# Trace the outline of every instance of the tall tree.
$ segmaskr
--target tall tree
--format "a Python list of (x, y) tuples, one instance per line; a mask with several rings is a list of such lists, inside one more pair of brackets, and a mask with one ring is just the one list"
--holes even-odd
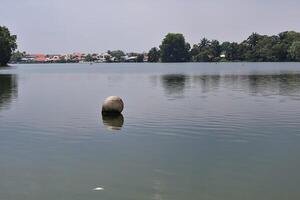
[(115, 58), (115, 61), (119, 62), (123, 60), (122, 57), (126, 55), (125, 54), (123, 51), (119, 50), (115, 50), (113, 51), (108, 51), (109, 54), (114, 58)]
[(290, 57), (292, 61), (296, 61), (299, 62), (300, 60), (300, 40), (298, 41), (293, 42), (293, 43), (290, 47), (288, 51), (289, 55), (289, 57)]
[(224, 55), (225, 55), (225, 59), (228, 61), (237, 61), (241, 60), (241, 54), (240, 49), (241, 49), (238, 43), (232, 42), (233, 43), (227, 42), (223, 42), (221, 46), (221, 50)]
[(168, 33), (162, 42), (161, 46), (160, 44), (161, 57), (161, 61), (164, 62), (185, 62), (189, 61), (189, 54), (190, 46), (189, 44), (185, 42), (185, 39), (183, 35), (178, 33)]
[(148, 61), (151, 62), (158, 62), (160, 58), (160, 52), (158, 48), (154, 47), (153, 48), (152, 47), (148, 53)]
[(22, 58), (26, 55), (26, 52), (25, 52), (15, 51), (17, 52), (13, 52), (11, 56), (10, 62), (14, 63), (21, 62)]
[(9, 61), (13, 52), (17, 47), (16, 40), (17, 39), (16, 35), (11, 35), (9, 29), (4, 26), (0, 26), (0, 66), (6, 66)]
[(144, 54), (138, 54), (136, 60), (136, 62), (140, 62), (138, 63), (144, 62)]
[(221, 47), (219, 41), (215, 40), (212, 40), (210, 45), (210, 49), (212, 57), (212, 61), (218, 61), (220, 57), (221, 49)]
[(87, 62), (92, 62), (94, 60), (92, 55), (90, 54), (88, 54), (86, 55), (84, 60)]
[(220, 41), (214, 40), (211, 41), (205, 38), (203, 38), (200, 42), (199, 44), (194, 45), (192, 49), (190, 54), (191, 54), (192, 61), (197, 62), (204, 62), (219, 61), (220, 57), (221, 50), (221, 46), (219, 42)]

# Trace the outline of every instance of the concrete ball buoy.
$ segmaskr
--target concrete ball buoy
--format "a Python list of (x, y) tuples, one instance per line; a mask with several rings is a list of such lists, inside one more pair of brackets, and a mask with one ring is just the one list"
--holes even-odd
[(121, 98), (117, 96), (111, 96), (106, 98), (102, 106), (102, 114), (109, 114), (107, 115), (114, 114), (119, 114), (123, 111), (124, 105), (124, 104)]

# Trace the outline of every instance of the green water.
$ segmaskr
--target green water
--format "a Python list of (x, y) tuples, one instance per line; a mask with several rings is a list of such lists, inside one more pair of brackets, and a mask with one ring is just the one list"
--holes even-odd
[[(140, 200), (266, 200), (300, 200), (300, 63), (220, 63), (218, 64), (92, 64), (15, 65), (10, 68), (0, 68), (0, 200)], [(116, 118), (101, 118), (101, 103), (109, 95), (120, 95), (125, 103), (123, 115)], [(104, 190), (93, 190), (100, 187)]]

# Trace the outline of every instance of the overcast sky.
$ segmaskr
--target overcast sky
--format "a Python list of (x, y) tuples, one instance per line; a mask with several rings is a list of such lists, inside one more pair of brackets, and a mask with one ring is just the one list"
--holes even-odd
[(235, 41), (240, 42), (253, 32), (264, 34), (275, 34), (287, 30), (300, 31), (300, 0), (294, 0), (0, 0), (0, 24), (8, 27), (13, 34), (17, 34), (19, 50), (35, 53), (60, 53), (83, 52), (103, 52), (107, 50), (121, 49), (128, 52), (135, 51), (139, 52), (148, 51), (151, 47), (159, 45), (163, 37), (169, 32), (178, 32), (184, 34), (188, 43), (198, 43), (202, 37), (224, 41)]

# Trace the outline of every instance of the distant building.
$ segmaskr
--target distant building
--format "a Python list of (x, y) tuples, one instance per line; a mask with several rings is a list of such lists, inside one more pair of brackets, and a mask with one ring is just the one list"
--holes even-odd
[(95, 61), (100, 63), (105, 62), (112, 61), (112, 56), (110, 54), (106, 53), (101, 53), (99, 54), (98, 54)]
[(95, 62), (101, 63), (108, 62), (137, 62), (137, 60), (141, 58), (139, 56), (143, 55), (143, 62), (148, 62), (148, 57), (147, 53), (140, 54), (138, 53), (129, 53), (126, 55), (121, 57), (121, 59), (119, 58), (114, 57), (108, 52), (104, 53), (94, 53), (90, 54), (80, 53), (75, 53), (62, 55), (58, 54), (46, 54), (48, 55), (42, 54), (28, 54), (24, 56), (21, 60), (21, 62), (28, 63), (35, 63), (33, 62), (42, 63), (47, 63), (68, 62), (85, 62), (87, 54), (88, 55), (92, 56), (92, 61)]
[(71, 60), (70, 58), (70, 60), (74, 62), (84, 61), (83, 60), (85, 59), (86, 55), (83, 53), (74, 53), (70, 55)]
[(45, 62), (46, 60), (46, 56), (43, 54), (36, 54), (36, 56), (35, 61), (38, 62)]
[(149, 58), (147, 54), (144, 54), (143, 62), (148, 62)]
[(122, 56), (122, 60), (126, 62), (136, 62), (137, 58), (137, 56), (131, 56), (125, 55), (127, 56)]
[(24, 56), (21, 60), (21, 61), (26, 62), (33, 62), (34, 61), (36, 56), (34, 55), (28, 54)]
[(46, 62), (57, 62), (61, 60), (61, 55), (47, 55)]
[(21, 60), (21, 61), (26, 62), (45, 62), (46, 60), (46, 55), (42, 54), (28, 54), (24, 56)]

